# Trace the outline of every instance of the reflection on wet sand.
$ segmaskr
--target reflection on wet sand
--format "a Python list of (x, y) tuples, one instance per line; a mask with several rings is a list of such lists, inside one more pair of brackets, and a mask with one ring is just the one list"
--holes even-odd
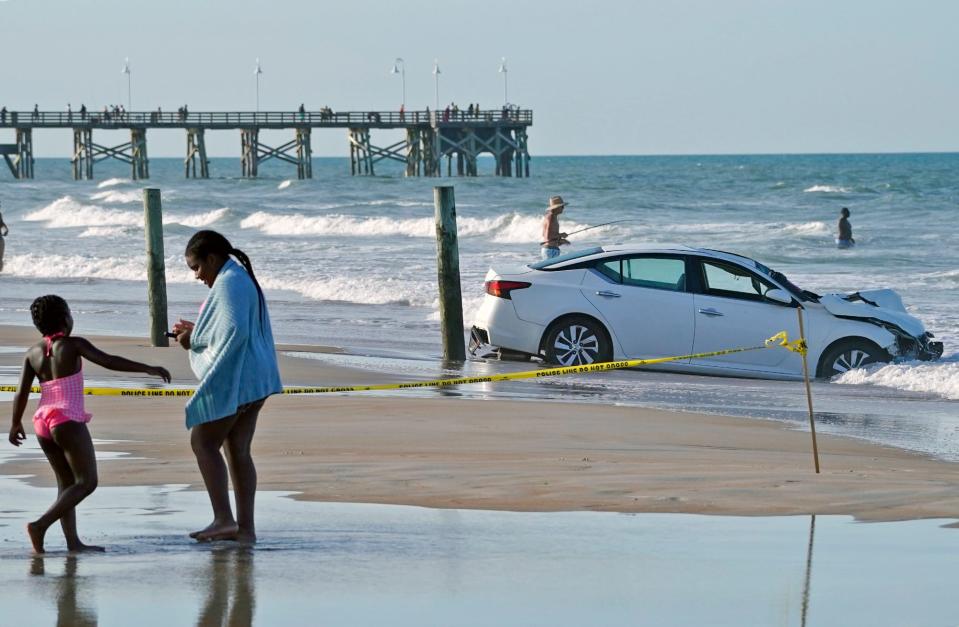
[[(56, 578), (57, 627), (96, 627), (98, 623), (96, 608), (78, 603), (78, 598), (88, 599), (90, 590), (84, 584), (84, 578), (78, 576), (78, 560), (76, 556), (70, 555), (65, 557), (63, 574)], [(30, 575), (42, 577), (55, 577), (55, 575), (47, 575), (45, 558), (41, 556), (33, 556), (30, 565)]]
[(801, 627), (806, 627), (810, 596), (811, 585), (812, 563), (816, 515), (812, 514), (810, 518), (809, 534), (804, 582), (803, 588), (801, 610)]
[(213, 548), (210, 552), (210, 562), (205, 580), (208, 587), (206, 599), (198, 615), (196, 627), (247, 627), (253, 624), (255, 607), (254, 566), (254, 551), (248, 547), (225, 546)]

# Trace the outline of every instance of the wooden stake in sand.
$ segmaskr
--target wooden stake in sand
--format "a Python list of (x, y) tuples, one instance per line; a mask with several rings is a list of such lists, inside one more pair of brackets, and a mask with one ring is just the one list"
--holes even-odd
[(805, 339), (803, 318), (801, 305), (797, 310), (800, 340), (802, 344), (802, 349), (801, 353), (809, 416), (815, 467), (816, 474), (820, 474), (820, 466), (814, 419), (814, 415), (807, 359), (807, 347)]

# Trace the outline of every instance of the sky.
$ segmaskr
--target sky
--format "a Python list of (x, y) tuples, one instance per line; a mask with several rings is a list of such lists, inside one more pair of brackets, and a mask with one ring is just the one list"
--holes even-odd
[[(293, 110), (302, 102), (311, 111), (327, 104), (335, 110), (396, 110), (402, 101), (402, 76), (388, 73), (397, 57), (405, 59), (407, 111), (434, 105), (433, 61), (439, 60), (439, 101), (499, 108), (504, 101), (504, 75), (497, 70), (506, 57), (509, 101), (534, 111), (529, 137), (531, 155), (699, 154), (959, 151), (959, 3), (952, 0), (575, 0), (402, 1), (249, 0), (0, 0), (0, 32), (5, 58), (0, 65), (0, 104), (12, 109), (65, 110), (68, 103), (99, 109), (105, 104), (127, 104), (127, 78), (121, 71), (125, 57), (131, 59), (133, 110), (172, 109), (187, 103), (191, 111), (256, 109), (255, 59), (261, 60), (260, 110)], [(69, 156), (72, 138), (68, 130), (35, 131), (35, 156)], [(148, 132), (150, 156), (183, 156), (186, 143), (184, 131)], [(315, 156), (347, 156), (345, 130), (315, 131), (312, 142)], [(206, 134), (211, 156), (237, 156), (241, 147), (238, 130)], [(119, 131), (94, 133), (96, 143), (117, 144), (127, 140)], [(293, 132), (261, 136), (268, 144), (291, 140)], [(396, 136), (373, 132), (373, 144), (388, 145)], [(0, 143), (13, 141), (13, 132), (0, 129)]]

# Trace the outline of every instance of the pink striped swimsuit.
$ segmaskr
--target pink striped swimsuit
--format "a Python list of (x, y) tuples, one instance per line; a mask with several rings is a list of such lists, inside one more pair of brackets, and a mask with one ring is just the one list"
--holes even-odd
[[(55, 379), (40, 383), (41, 391), (41, 398), (33, 419), (35, 435), (42, 438), (52, 439), (52, 429), (61, 424), (72, 421), (83, 423), (88, 423), (93, 416), (85, 411), (83, 395), (84, 383), (82, 369), (72, 375)], [(52, 354), (52, 341), (64, 336), (61, 332), (50, 336), (45, 336), (47, 357)]]

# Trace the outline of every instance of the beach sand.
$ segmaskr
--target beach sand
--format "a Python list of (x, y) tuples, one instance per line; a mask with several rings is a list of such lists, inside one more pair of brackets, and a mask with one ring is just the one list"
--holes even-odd
[[(777, 422), (628, 407), (556, 402), (525, 402), (458, 399), (445, 389), (432, 397), (373, 396), (360, 393), (270, 398), (262, 412), (254, 445), (260, 489), (299, 492), (296, 498), (320, 501), (396, 504), (443, 508), (538, 511), (660, 512), (741, 515), (844, 514), (869, 521), (956, 517), (959, 507), (959, 476), (956, 465), (895, 449), (844, 438), (819, 436), (822, 474), (814, 473), (809, 434), (791, 430)], [(87, 397), (87, 408), (94, 416), (91, 429), (100, 451), (123, 451), (131, 456), (101, 463), (100, 485), (123, 486), (182, 484), (203, 490), (183, 422), (183, 398)], [(286, 385), (339, 385), (395, 381), (398, 377), (280, 356), (281, 370)], [(177, 347), (151, 348), (144, 338), (90, 337), (101, 349), (170, 368), (177, 384), (193, 383), (185, 352)], [(3, 474), (32, 475), (35, 485), (53, 486), (53, 475), (44, 460), (15, 460), (4, 464)], [(39, 338), (33, 328), (0, 326), (0, 346), (27, 346)], [(112, 373), (86, 363), (86, 378), (101, 381), (138, 379), (139, 375)], [(21, 354), (0, 352), (0, 368), (6, 371), (21, 364)], [(29, 434), (35, 401), (30, 401), (25, 422)], [(6, 426), (11, 403), (0, 402)], [(298, 350), (332, 351), (336, 349), (294, 347)]]

